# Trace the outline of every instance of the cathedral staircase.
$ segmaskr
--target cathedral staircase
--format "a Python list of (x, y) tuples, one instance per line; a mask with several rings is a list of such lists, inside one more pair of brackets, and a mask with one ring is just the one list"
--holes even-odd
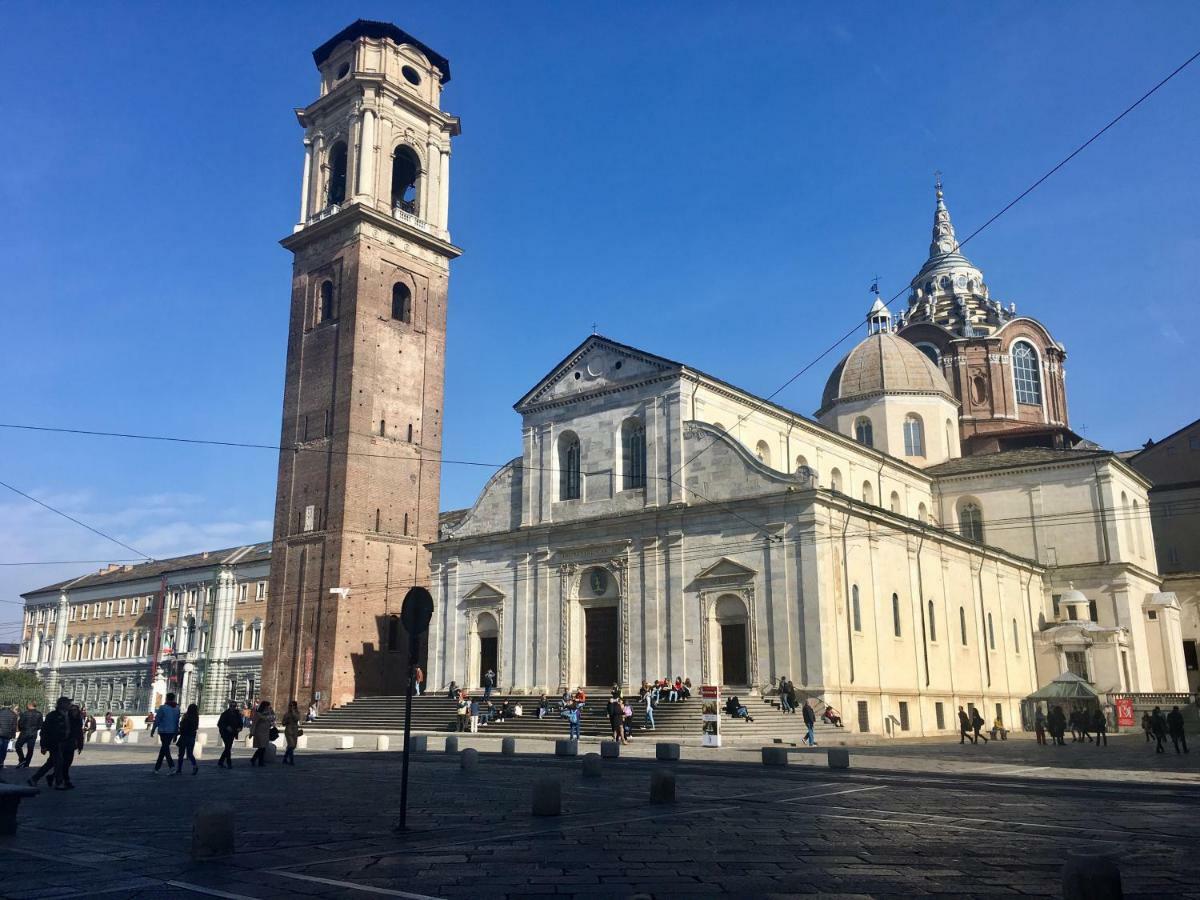
[[(317, 721), (303, 725), (306, 731), (321, 733), (399, 733), (403, 732), (405, 699), (402, 695), (359, 698), (350, 703), (322, 714)], [(721, 730), (724, 740), (752, 741), (770, 745), (775, 740), (799, 744), (805, 732), (802, 715), (783, 715), (774, 702), (763, 698), (744, 698), (754, 722), (733, 720), (722, 714)], [(662, 702), (655, 709), (656, 730), (643, 733), (643, 706), (634, 703), (634, 737), (651, 736), (658, 740), (700, 739), (700, 701), (694, 697), (679, 703)], [(478, 733), (500, 736), (563, 738), (567, 736), (567, 722), (555, 712), (540, 720), (536, 718), (537, 698), (512, 695), (506, 698), (523, 706), (522, 716), (481, 726)], [(451, 733), (457, 726), (456, 701), (446, 696), (426, 694), (412, 699), (412, 730), (417, 733)], [(606, 712), (606, 697), (592, 698), (590, 694), (581, 723), (583, 738), (602, 739), (612, 736)], [(815, 730), (818, 743), (844, 741), (851, 730), (818, 723)], [(493, 693), (492, 700), (497, 707), (501, 706), (507, 695)]]

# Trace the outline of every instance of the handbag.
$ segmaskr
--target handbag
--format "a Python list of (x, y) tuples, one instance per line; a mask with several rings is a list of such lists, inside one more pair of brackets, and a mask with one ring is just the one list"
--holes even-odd
[(302, 736), (304, 735), (304, 731), (302, 728), (297, 730), (297, 737)]
[(279, 735), (279, 731), (276, 727), (272, 726), (269, 732), (269, 740), (273, 741), (278, 739)]

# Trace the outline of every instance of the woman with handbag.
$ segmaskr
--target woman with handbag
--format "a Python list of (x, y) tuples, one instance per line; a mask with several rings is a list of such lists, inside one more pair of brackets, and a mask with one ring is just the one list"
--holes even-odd
[(265, 750), (268, 744), (278, 738), (279, 733), (275, 725), (276, 720), (269, 701), (263, 700), (259, 706), (254, 716), (252, 730), (254, 753), (251, 760), (252, 767), (256, 764), (261, 767), (265, 765)]
[(286, 745), (285, 753), (282, 762), (294, 766), (294, 753), (297, 745), (298, 737), (304, 732), (300, 728), (300, 716), (297, 701), (291, 701), (282, 720)]

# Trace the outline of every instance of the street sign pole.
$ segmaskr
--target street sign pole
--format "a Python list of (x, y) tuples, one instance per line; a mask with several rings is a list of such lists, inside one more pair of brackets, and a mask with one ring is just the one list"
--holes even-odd
[(408, 648), (405, 715), (403, 742), (402, 774), (399, 822), (396, 831), (406, 831), (411, 719), (411, 713), (416, 660), (420, 644), (420, 637), (427, 632), (433, 609), (432, 597), (427, 589), (415, 585), (407, 593), (403, 602), (400, 618), (408, 636)]

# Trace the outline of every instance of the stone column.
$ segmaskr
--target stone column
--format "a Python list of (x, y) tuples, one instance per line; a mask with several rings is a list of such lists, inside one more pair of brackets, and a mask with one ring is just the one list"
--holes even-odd
[(449, 180), (450, 154), (448, 147), (440, 153), (441, 162), (440, 166), (438, 219), (437, 223), (443, 231), (448, 231)]
[(420, 187), (418, 213), (419, 218), (428, 222), (433, 219), (435, 200), (434, 186), (437, 182), (434, 176), (439, 176), (440, 156), (440, 150), (431, 134), (427, 142), (425, 158), (423, 169), (420, 179)]
[(311, 179), (313, 160), (313, 147), (311, 138), (305, 138), (304, 143), (305, 148), (300, 207), (299, 225), (303, 226), (307, 221), (309, 215)]
[(375, 138), (375, 116), (373, 110), (365, 107), (362, 111), (362, 122), (360, 130), (360, 159), (358, 168), (357, 191), (359, 195), (373, 196), (374, 182), (375, 152), (374, 142)]
[(45, 677), (46, 690), (49, 698), (56, 699), (59, 688), (59, 670), (65, 642), (70, 604), (68, 592), (64, 590), (60, 592), (56, 613), (55, 630), (50, 650), (49, 669)]
[(208, 651), (208, 662), (201, 706), (202, 714), (212, 714), (221, 711), (224, 705), (228, 674), (228, 662), (230, 650), (230, 625), (236, 598), (236, 582), (231, 568), (220, 568), (216, 580), (216, 590)]

